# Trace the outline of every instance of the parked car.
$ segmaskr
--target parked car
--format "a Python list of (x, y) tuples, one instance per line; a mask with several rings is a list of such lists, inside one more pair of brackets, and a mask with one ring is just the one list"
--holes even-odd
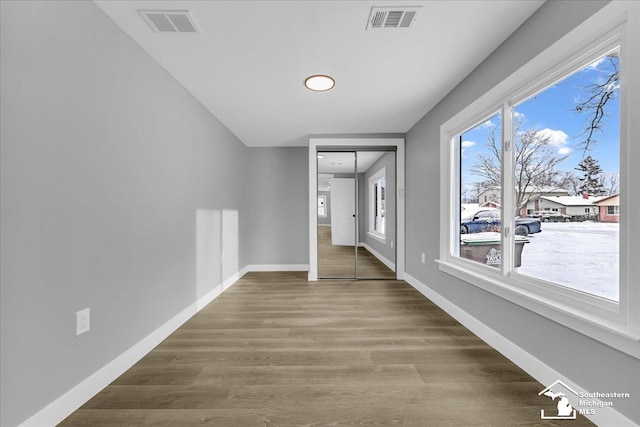
[[(499, 231), (501, 230), (501, 210), (494, 208), (479, 208), (471, 211), (463, 211), (461, 215), (461, 225), (460, 234)], [(516, 217), (514, 234), (524, 236), (541, 232), (541, 224), (539, 218), (524, 218)]]
[(543, 222), (570, 222), (572, 218), (570, 215), (564, 214), (560, 212), (554, 211), (535, 211), (531, 216), (539, 219)]

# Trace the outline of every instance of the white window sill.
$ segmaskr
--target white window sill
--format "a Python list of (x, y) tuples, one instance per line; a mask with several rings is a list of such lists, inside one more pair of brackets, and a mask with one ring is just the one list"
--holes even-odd
[(581, 309), (561, 302), (556, 299), (547, 298), (530, 290), (518, 287), (514, 278), (502, 276), (498, 270), (485, 272), (483, 268), (474, 268), (466, 265), (470, 261), (454, 259), (456, 260), (436, 260), (440, 270), (455, 277), (558, 323), (634, 357), (640, 360), (640, 332), (632, 330), (621, 324), (601, 316), (594, 315), (592, 310)]
[(386, 239), (385, 235), (372, 231), (370, 231), (366, 234), (375, 240), (384, 244), (386, 244)]

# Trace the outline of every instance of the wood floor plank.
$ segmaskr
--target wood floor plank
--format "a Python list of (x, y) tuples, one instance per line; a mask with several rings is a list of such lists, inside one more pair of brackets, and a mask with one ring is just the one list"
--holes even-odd
[[(540, 420), (540, 409), (554, 413), (554, 402), (537, 394), (544, 387), (461, 325), (404, 281), (332, 281), (308, 283), (304, 272), (281, 273), (266, 272), (248, 274), (186, 323), (120, 377), (62, 422), (61, 426), (347, 426), (400, 425), (423, 426), (563, 426), (562, 422)], [(571, 426), (593, 425), (580, 415)]]
[(487, 348), (485, 343), (472, 336), (445, 336), (425, 338), (421, 337), (343, 337), (285, 338), (229, 339), (217, 339), (214, 346), (209, 339), (169, 339), (156, 347), (155, 352), (174, 352), (179, 350), (200, 351), (245, 351), (249, 349), (253, 351), (267, 351), (271, 350), (288, 351), (304, 351), (311, 347), (321, 347), (326, 350), (362, 351), (383, 350), (396, 347), (418, 350), (423, 349), (427, 344), (434, 348), (457, 348), (463, 345), (469, 348)]
[(495, 382), (499, 383), (504, 382), (521, 382), (530, 380), (530, 376), (520, 368), (510, 362), (494, 363), (489, 363), (477, 361), (471, 363), (440, 363), (420, 364), (414, 365), (425, 382), (436, 383), (440, 383), (461, 382), (461, 378), (465, 382)]
[(199, 386), (188, 386), (172, 384), (170, 386), (164, 385), (122, 385), (112, 384), (83, 405), (82, 409), (185, 409), (208, 408), (219, 408), (225, 405), (231, 387), (215, 385), (205, 387)]
[(223, 367), (215, 366), (209, 366), (205, 367), (195, 381), (196, 385), (222, 384), (241, 385), (287, 385), (318, 384), (349, 385), (354, 384), (373, 385), (397, 383), (404, 384), (420, 384), (424, 382), (414, 365), (387, 365), (383, 366), (365, 365), (321, 366), (315, 365), (311, 366), (304, 365), (300, 366), (267, 366), (245, 367), (227, 366)]
[(132, 367), (112, 383), (116, 385), (191, 385), (200, 374), (205, 365), (173, 364), (169, 363), (165, 366), (151, 365), (144, 363)]
[(378, 259), (364, 247), (358, 247), (357, 257), (354, 246), (333, 246), (331, 236), (332, 226), (321, 225), (317, 227), (318, 245), (318, 273), (319, 277), (328, 277), (332, 278), (345, 277), (359, 277), (386, 279), (392, 280), (396, 278), (396, 273)]

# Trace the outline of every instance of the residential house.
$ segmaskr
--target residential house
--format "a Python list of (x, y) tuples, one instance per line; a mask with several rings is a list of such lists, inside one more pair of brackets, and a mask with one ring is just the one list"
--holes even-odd
[[(496, 207), (500, 207), (501, 195), (501, 188), (496, 186), (487, 189), (478, 194), (478, 202), (487, 206)], [(541, 196), (570, 196), (567, 190), (551, 187), (535, 187), (527, 190), (525, 193), (525, 199), (531, 199)]]
[(558, 212), (569, 215), (576, 219), (597, 219), (598, 207), (594, 204), (603, 198), (585, 195), (582, 196), (539, 196), (532, 199), (526, 204), (526, 211), (527, 215), (531, 215), (534, 211), (551, 211)]
[(595, 203), (598, 207), (599, 210), (598, 215), (599, 220), (602, 222), (619, 223), (620, 219), (619, 212), (620, 203), (619, 198), (620, 198), (619, 194), (615, 194), (601, 199)]

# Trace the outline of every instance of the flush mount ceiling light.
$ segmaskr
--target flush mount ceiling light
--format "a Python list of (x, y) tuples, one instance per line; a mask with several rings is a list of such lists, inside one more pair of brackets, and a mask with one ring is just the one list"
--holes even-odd
[(313, 91), (326, 91), (332, 89), (335, 85), (335, 81), (332, 77), (325, 75), (313, 75), (308, 77), (305, 81), (305, 86), (309, 89)]

